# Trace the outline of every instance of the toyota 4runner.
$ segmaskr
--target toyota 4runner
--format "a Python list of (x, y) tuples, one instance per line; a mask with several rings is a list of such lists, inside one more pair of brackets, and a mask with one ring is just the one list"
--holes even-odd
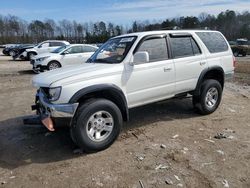
[(86, 63), (78, 66), (64, 68), (40, 74), (33, 78), (33, 85), (38, 88), (36, 96), (36, 103), (33, 107), (41, 117), (44, 125), (51, 131), (55, 131), (55, 125), (58, 120), (62, 120), (69, 124), (72, 139), (77, 145), (87, 152), (93, 152), (102, 150), (110, 146), (118, 136), (121, 130), (123, 122), (129, 120), (129, 109), (155, 102), (181, 96), (191, 95), (193, 100), (193, 105), (197, 112), (203, 115), (212, 114), (220, 105), (225, 80), (233, 76), (235, 60), (230, 47), (226, 39), (220, 32), (214, 31), (192, 30), (186, 30), (175, 31), (157, 31), (128, 34), (112, 38), (100, 47), (89, 59)]

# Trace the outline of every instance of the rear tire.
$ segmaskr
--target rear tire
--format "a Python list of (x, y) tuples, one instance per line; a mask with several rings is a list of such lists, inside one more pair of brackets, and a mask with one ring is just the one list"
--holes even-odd
[(236, 57), (240, 56), (239, 55), (239, 53), (240, 52), (237, 51), (233, 52), (233, 55)]
[(213, 113), (218, 107), (221, 101), (222, 93), (222, 87), (220, 83), (216, 80), (210, 79), (204, 81), (201, 87), (201, 91), (199, 96), (193, 96), (193, 104), (195, 109), (199, 114), (206, 115)]
[(107, 148), (115, 141), (119, 134), (121, 130), (123, 122), (122, 115), (119, 108), (112, 102), (108, 100), (104, 99), (96, 99), (87, 102), (82, 105), (78, 110), (74, 118), (73, 124), (71, 128), (72, 130), (72, 134), (73, 140), (80, 148), (88, 153), (95, 152), (103, 150)]

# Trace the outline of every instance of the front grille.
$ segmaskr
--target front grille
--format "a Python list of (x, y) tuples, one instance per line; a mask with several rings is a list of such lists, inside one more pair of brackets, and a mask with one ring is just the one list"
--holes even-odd
[(47, 99), (51, 98), (50, 97), (49, 92), (49, 88), (47, 87), (42, 87), (40, 88), (42, 92), (43, 92)]

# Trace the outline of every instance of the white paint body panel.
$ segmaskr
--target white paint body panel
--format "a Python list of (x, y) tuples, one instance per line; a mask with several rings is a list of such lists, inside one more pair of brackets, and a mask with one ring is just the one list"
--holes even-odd
[[(127, 101), (128, 107), (131, 108), (162, 100), (170, 98), (180, 93), (192, 91), (195, 89), (201, 72), (209, 67), (216, 66), (222, 67), (225, 72), (233, 71), (233, 60), (232, 52), (230, 48), (226, 52), (214, 54), (210, 54), (204, 45), (195, 33), (197, 31), (191, 31), (158, 31), (128, 34), (122, 36), (137, 36), (137, 38), (124, 60), (119, 64), (113, 64), (87, 63), (77, 66), (64, 68), (43, 73), (34, 77), (33, 80), (33, 85), (37, 87), (54, 87), (61, 86), (62, 88), (61, 95), (58, 101), (53, 102), (58, 104), (63, 103), (68, 103), (71, 98), (76, 92), (89, 86), (101, 84), (111, 84), (116, 86), (122, 90)], [(203, 54), (191, 57), (176, 59), (172, 59), (144, 64), (134, 65), (130, 65), (133, 58), (133, 52), (140, 40), (145, 36), (159, 34), (179, 33), (183, 32), (191, 34), (201, 48), (202, 53)], [(210, 31), (202, 31), (205, 32), (212, 32)]]

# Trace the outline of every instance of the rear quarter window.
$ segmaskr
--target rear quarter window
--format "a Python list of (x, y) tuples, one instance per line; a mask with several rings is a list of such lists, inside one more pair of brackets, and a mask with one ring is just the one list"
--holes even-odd
[(196, 33), (205, 45), (211, 54), (212, 53), (216, 53), (223, 52), (228, 50), (228, 46), (227, 43), (224, 38), (220, 33), (214, 32), (196, 32)]

